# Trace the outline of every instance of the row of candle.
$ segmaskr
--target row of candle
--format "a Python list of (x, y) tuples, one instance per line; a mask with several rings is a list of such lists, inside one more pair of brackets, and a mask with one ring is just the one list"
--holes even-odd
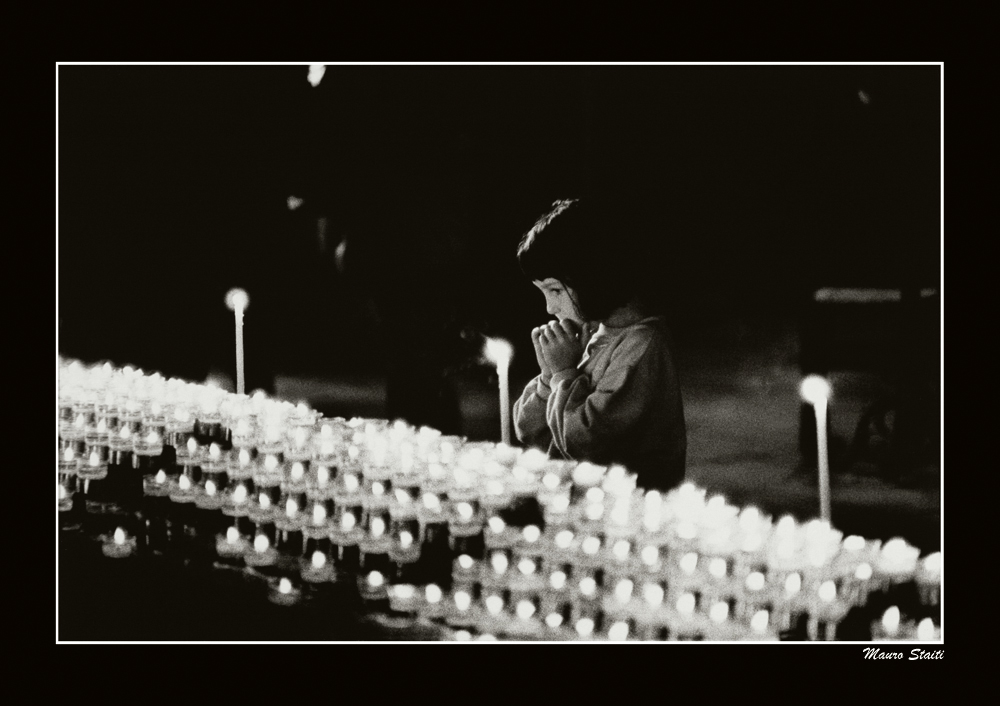
[[(265, 566), (274, 553), (266, 528), (328, 540), (330, 547), (365, 545), (368, 555), (419, 558), (430, 530), (449, 539), (452, 594), (455, 610), (480, 617), (486, 627), (505, 617), (556, 622), (541, 604), (570, 595), (565, 621), (586, 633), (589, 620), (621, 635), (625, 622), (631, 635), (657, 633), (706, 635), (763, 635), (798, 612), (809, 614), (812, 625), (835, 624), (852, 605), (863, 605), (869, 592), (915, 579), (924, 602), (936, 603), (940, 576), (940, 553), (917, 564), (918, 550), (897, 539), (885, 544), (842, 535), (821, 521), (801, 525), (788, 515), (775, 525), (753, 508), (739, 509), (688, 484), (664, 496), (635, 490), (635, 478), (624, 469), (548, 460), (543, 452), (493, 444), (469, 444), (433, 430), (377, 420), (323, 420), (305, 406), (234, 395), (174, 381), (150, 380), (139, 371), (67, 367), (60, 381), (60, 472), (98, 478), (91, 463), (70, 466), (82, 435), (86, 451), (107, 438), (109, 451), (127, 451), (120, 439), (131, 438), (134, 458), (150, 458), (170, 447), (177, 464), (164, 463), (145, 478), (145, 493), (254, 522), (253, 541), (234, 525), (216, 539), (217, 553)], [(409, 601), (421, 592), (399, 571), (371, 570), (359, 578), (364, 593), (398, 600), (411, 589)], [(315, 550), (300, 563), (303, 577), (331, 576), (330, 551)], [(502, 518), (527, 500), (537, 503), (537, 524), (507, 525)], [(194, 421), (188, 412), (197, 398), (203, 401)], [(592, 615), (576, 616), (582, 606), (599, 607)], [(93, 400), (104, 391), (104, 406)]]

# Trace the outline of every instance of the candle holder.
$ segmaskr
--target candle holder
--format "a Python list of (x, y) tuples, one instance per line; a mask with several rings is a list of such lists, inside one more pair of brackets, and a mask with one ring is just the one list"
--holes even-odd
[(223, 565), (237, 567), (244, 565), (243, 556), (254, 549), (248, 540), (242, 533), (238, 525), (230, 525), (225, 532), (216, 535), (215, 549)]
[(302, 590), (297, 586), (293, 579), (287, 576), (269, 578), (269, 586), (268, 599), (272, 604), (288, 607), (296, 605), (302, 600), (303, 596)]
[(302, 561), (301, 578), (311, 584), (317, 584), (335, 581), (337, 577), (331, 552), (329, 540), (325, 538), (314, 542), (307, 542), (307, 550)]
[(252, 548), (244, 553), (243, 557), (247, 566), (259, 570), (274, 567), (278, 560), (278, 551), (274, 548), (275, 540), (275, 530), (273, 524), (256, 524)]

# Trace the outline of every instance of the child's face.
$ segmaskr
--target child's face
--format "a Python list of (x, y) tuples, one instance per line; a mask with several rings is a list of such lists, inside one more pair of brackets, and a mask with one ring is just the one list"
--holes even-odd
[(574, 303), (575, 292), (570, 288), (563, 285), (561, 281), (553, 278), (548, 278), (541, 281), (533, 281), (533, 283), (545, 296), (547, 314), (557, 317), (561, 321), (569, 319), (580, 324), (585, 324)]

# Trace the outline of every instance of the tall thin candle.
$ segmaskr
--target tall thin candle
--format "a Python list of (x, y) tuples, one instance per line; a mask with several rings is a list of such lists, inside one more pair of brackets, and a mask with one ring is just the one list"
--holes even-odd
[(820, 516), (822, 520), (829, 522), (831, 514), (828, 445), (826, 432), (827, 420), (827, 404), (830, 393), (829, 383), (823, 378), (815, 375), (810, 375), (803, 380), (801, 388), (802, 397), (814, 406), (817, 432), (817, 440), (820, 510)]
[(243, 325), (243, 314), (249, 303), (249, 297), (243, 289), (231, 289), (226, 296), (226, 303), (229, 308), (234, 311), (235, 321), (236, 353), (236, 394), (245, 394), (244, 358)]
[(503, 339), (487, 339), (485, 353), (488, 359), (495, 363), (497, 370), (499, 385), (499, 393), (501, 428), (501, 441), (509, 446), (511, 442), (511, 409), (509, 389), (509, 367), (513, 352), (511, 345)]

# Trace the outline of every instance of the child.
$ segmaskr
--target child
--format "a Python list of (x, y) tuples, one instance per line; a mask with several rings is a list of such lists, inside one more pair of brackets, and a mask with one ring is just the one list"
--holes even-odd
[(547, 312), (558, 319), (531, 331), (540, 374), (529, 383), (514, 406), (514, 429), (521, 443), (547, 448), (551, 457), (590, 461), (601, 465), (620, 464), (637, 474), (637, 484), (647, 489), (667, 490), (680, 484), (685, 474), (686, 432), (679, 383), (668, 345), (668, 334), (662, 317), (648, 315), (636, 292), (635, 265), (614, 229), (614, 219), (602, 215), (594, 204), (577, 200), (558, 201), (522, 238), (517, 254), (521, 270), (545, 296)]

